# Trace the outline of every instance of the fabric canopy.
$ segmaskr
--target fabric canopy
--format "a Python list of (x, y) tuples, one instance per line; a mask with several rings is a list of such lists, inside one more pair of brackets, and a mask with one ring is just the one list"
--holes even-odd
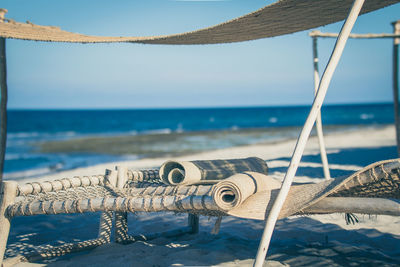
[[(35, 25), (31, 23), (19, 23), (12, 20), (5, 19), (4, 22), (0, 22), (0, 37), (17, 39), (52, 42), (89, 43), (106, 43), (123, 42), (157, 44), (209, 44), (238, 42), (282, 35), (292, 33), (317, 27), (343, 20), (347, 15), (353, 2), (352, 0), (282, 0), (243, 16), (211, 27), (189, 32), (178, 34), (158, 36), (138, 37), (112, 37), (92, 36), (64, 31), (57, 27)], [(400, 2), (400, 0), (366, 0), (361, 13), (366, 13)]]

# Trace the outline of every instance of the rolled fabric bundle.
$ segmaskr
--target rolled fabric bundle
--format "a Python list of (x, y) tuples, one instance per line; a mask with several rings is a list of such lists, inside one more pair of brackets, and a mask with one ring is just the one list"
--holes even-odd
[(166, 161), (161, 167), (159, 172), (161, 180), (165, 183), (171, 185), (175, 185), (203, 183), (210, 183), (227, 178), (235, 174), (249, 171), (267, 174), (268, 170), (268, 167), (265, 161), (256, 157), (248, 157), (250, 158), (239, 159), (217, 160), (191, 161)]
[(270, 178), (264, 174), (255, 172), (246, 172), (242, 173), (236, 174), (222, 181), (215, 185), (212, 196), (215, 203), (221, 210), (225, 211), (229, 211), (235, 208), (240, 206), (247, 198), (258, 192), (269, 191), (279, 188), (282, 184), (280, 182)]
[[(400, 167), (400, 159), (392, 159), (378, 162), (371, 164), (349, 176), (338, 177), (318, 183), (309, 183), (292, 185), (279, 215), (279, 219), (294, 215), (313, 213), (336, 212), (359, 212), (377, 214), (397, 214), (400, 212), (398, 203), (400, 196), (400, 181), (399, 177)], [(263, 220), (270, 211), (279, 193), (280, 184), (274, 189), (257, 192), (248, 197), (242, 204), (230, 210), (226, 211), (227, 214), (243, 218)], [(389, 201), (382, 201), (375, 198), (380, 198), (395, 199), (397, 202)], [(271, 184), (280, 182), (269, 176), (268, 179)], [(370, 200), (374, 198), (377, 200)], [(346, 200), (348, 203), (346, 207)]]

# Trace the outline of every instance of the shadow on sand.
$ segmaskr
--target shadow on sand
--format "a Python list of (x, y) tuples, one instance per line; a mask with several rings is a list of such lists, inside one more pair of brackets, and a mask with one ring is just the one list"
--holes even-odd
[[(256, 253), (264, 222), (232, 218), (224, 218), (220, 233), (216, 235), (209, 234), (214, 220), (210, 221), (202, 217), (200, 233), (196, 235), (187, 235), (176, 238), (161, 238), (148, 242), (139, 242), (128, 245), (109, 244), (98, 248), (90, 253), (75, 254), (64, 257), (60, 261), (49, 263), (49, 266), (105, 266), (197, 266), (201, 263), (207, 266), (215, 265), (224, 266), (251, 266)], [(374, 265), (395, 266), (400, 260), (399, 236), (383, 233), (373, 229), (345, 230), (334, 224), (324, 224), (316, 220), (305, 217), (297, 217), (278, 221), (267, 260), (274, 264), (281, 263), (293, 266), (347, 266)], [(158, 218), (153, 216), (152, 220), (145, 222), (154, 229), (157, 229), (156, 225), (169, 222), (176, 226), (176, 215), (163, 216), (159, 213)]]
[[(56, 261), (46, 262), (50, 266), (192, 266), (201, 263), (207, 266), (213, 265), (226, 266), (251, 266), (256, 253), (264, 225), (262, 221), (249, 220), (231, 217), (223, 218), (220, 233), (216, 235), (210, 234), (215, 220), (201, 217), (200, 232), (195, 235), (186, 235), (174, 238), (160, 238), (147, 242), (138, 242), (128, 245), (108, 244), (95, 249), (90, 252), (75, 253), (60, 258)], [(278, 221), (267, 258), (274, 265), (280, 266), (278, 262), (292, 266), (341, 266), (374, 265), (395, 266), (400, 260), (400, 236), (384, 233), (374, 229), (362, 229), (346, 230), (334, 224), (325, 224), (309, 217), (292, 217)], [(74, 236), (81, 238), (93, 238), (97, 232), (98, 215), (90, 214), (80, 215), (36, 216), (30, 217), (32, 221), (23, 221), (25, 226), (18, 227), (22, 222), (15, 220), (9, 243), (27, 242), (26, 238), (30, 239), (28, 243), (36, 245), (60, 238), (74, 240)], [(130, 229), (136, 233), (163, 230), (185, 225), (186, 216), (182, 214), (162, 213), (153, 213), (140, 215), (130, 215), (129, 222)], [(30, 233), (41, 233), (23, 238), (23, 232)]]
[[(397, 158), (397, 148), (394, 146), (386, 146), (384, 147), (360, 148), (344, 148), (339, 151), (328, 152), (328, 161), (330, 165), (359, 166), (361, 168), (378, 161)], [(311, 178), (324, 178), (322, 167), (299, 166), (296, 176), (307, 176)], [(331, 167), (330, 169), (332, 177), (336, 177), (351, 174), (355, 171)], [(301, 162), (304, 163), (321, 163), (320, 154), (316, 155), (303, 155)], [(276, 167), (274, 168), (270, 168), (270, 173), (278, 172), (285, 173), (288, 167)], [(274, 159), (270, 161), (277, 160), (290, 162), (291, 158), (288, 157), (283, 157)]]

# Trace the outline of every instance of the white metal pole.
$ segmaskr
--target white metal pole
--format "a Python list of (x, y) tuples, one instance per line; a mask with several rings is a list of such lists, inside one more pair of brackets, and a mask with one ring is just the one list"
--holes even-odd
[(6, 38), (0, 38), (0, 93), (1, 97), (0, 104), (0, 182), (2, 182), (5, 157), (6, 148), (7, 128), (7, 105), (8, 97), (7, 86), (6, 63)]
[[(384, 33), (376, 34), (372, 33), (364, 34), (355, 34), (355, 33), (349, 35), (349, 38), (358, 39), (387, 39), (392, 38), (390, 39), (396, 38), (400, 38), (400, 34), (392, 34)], [(319, 31), (313, 31), (309, 33), (310, 37), (329, 38), (335, 38), (335, 40), (338, 36), (338, 34), (336, 33), (323, 33)]]
[[(326, 179), (330, 179), (331, 178), (330, 173), (327, 156), (325, 143), (324, 140), (323, 131), (322, 126), (321, 111), (319, 111), (318, 114), (316, 121), (316, 128), (319, 144), (321, 160), (323, 165), (323, 169), (324, 175)], [(318, 60), (317, 41), (317, 37), (313, 37), (313, 55), (314, 77), (314, 85), (315, 95), (317, 94), (318, 88), (320, 81), (319, 73)]]
[[(6, 145), (7, 131), (7, 110), (8, 92), (7, 85), (6, 62), (6, 38), (0, 38), (0, 98), (1, 96), (0, 105), (0, 184), (3, 177), (3, 172), (4, 166)], [(7, 9), (0, 8), (0, 23), (4, 23), (4, 17), (7, 12)]]
[[(393, 90), (394, 112), (395, 119), (396, 139), (398, 156), (400, 157), (400, 128), (399, 107), (399, 88), (398, 84), (399, 80), (398, 75), (398, 62), (399, 54), (398, 50), (400, 42), (400, 38), (394, 38), (393, 49)], [(392, 24), (394, 28), (394, 34), (400, 34), (400, 20), (398, 21), (392, 23)]]
[(355, 0), (348, 16), (341, 30), (326, 68), (322, 76), (317, 94), (316, 95), (311, 109), (297, 142), (288, 170), (286, 174), (280, 191), (267, 218), (263, 234), (260, 243), (254, 265), (256, 267), (261, 267), (265, 259), (269, 245), (275, 225), (281, 209), (285, 201), (303, 153), (307, 141), (324, 99), (330, 82), (345, 46), (346, 42), (363, 5), (365, 0)]

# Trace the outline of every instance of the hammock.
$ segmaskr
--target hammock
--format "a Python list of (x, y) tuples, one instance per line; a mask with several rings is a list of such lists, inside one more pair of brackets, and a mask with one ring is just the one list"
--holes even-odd
[[(84, 213), (102, 211), (99, 234), (97, 238), (81, 242), (64, 244), (56, 247), (48, 246), (38, 247), (35, 251), (13, 258), (7, 259), (6, 263), (44, 259), (62, 255), (72, 252), (90, 249), (110, 242), (113, 212), (116, 212), (116, 242), (125, 244), (141, 240), (148, 240), (162, 236), (170, 236), (196, 232), (196, 218), (192, 215), (223, 216), (235, 216), (243, 218), (264, 220), (274, 202), (280, 187), (280, 182), (262, 173), (248, 171), (236, 174), (211, 184), (169, 185), (162, 183), (157, 170), (130, 171), (122, 168), (117, 171), (107, 171), (106, 175), (99, 175), (88, 177), (78, 177), (47, 182), (18, 185), (14, 182), (5, 182), (15, 184), (15, 200), (6, 207), (7, 218), (11, 220), (13, 217), (46, 214)], [(279, 217), (283, 218), (294, 215), (342, 212), (352, 212), (372, 214), (400, 215), (400, 158), (374, 163), (348, 177), (342, 177), (314, 184), (303, 184), (293, 185)], [(152, 212), (171, 211), (179, 213), (190, 213), (193, 222), (187, 227), (161, 233), (133, 236), (128, 234), (128, 230), (126, 213), (139, 211)], [(197, 161), (198, 166), (211, 165), (218, 166), (218, 161)], [(241, 164), (244, 160), (226, 161)]]

